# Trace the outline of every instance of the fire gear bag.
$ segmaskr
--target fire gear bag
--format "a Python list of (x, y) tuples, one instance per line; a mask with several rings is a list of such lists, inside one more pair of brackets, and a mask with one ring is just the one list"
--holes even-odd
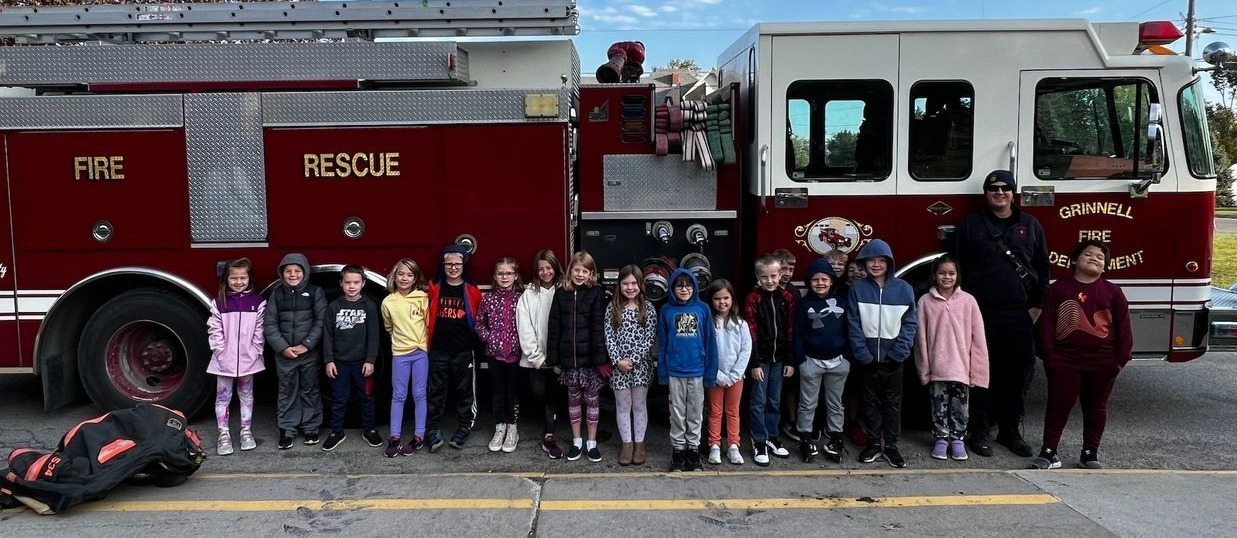
[(153, 404), (141, 404), (133, 408), (114, 411), (76, 425), (64, 436), (55, 451), (45, 452), (29, 448), (14, 449), (8, 456), (8, 468), (0, 478), (0, 507), (25, 505), (43, 515), (59, 513), (80, 503), (104, 498), (112, 488), (123, 481), (167, 487), (182, 483), (199, 468), (205, 456), (199, 437), (186, 427), (187, 420), (181, 412)]

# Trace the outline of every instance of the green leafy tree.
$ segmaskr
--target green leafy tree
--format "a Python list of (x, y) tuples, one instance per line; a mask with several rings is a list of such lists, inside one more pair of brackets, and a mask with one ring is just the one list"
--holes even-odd
[(1229, 207), (1236, 205), (1233, 195), (1232, 188), (1234, 178), (1230, 170), (1234, 158), (1237, 158), (1237, 113), (1234, 109), (1217, 104), (1211, 103), (1206, 106), (1208, 124), (1213, 137), (1214, 155), (1215, 163), (1218, 176), (1217, 193), (1217, 205)]
[(667, 65), (668, 69), (684, 71), (693, 75), (698, 75), (702, 70), (698, 64), (692, 59), (669, 59)]
[(836, 133), (826, 141), (826, 162), (829, 167), (853, 167), (856, 163), (855, 153), (857, 138), (857, 134), (848, 130), (844, 130)]

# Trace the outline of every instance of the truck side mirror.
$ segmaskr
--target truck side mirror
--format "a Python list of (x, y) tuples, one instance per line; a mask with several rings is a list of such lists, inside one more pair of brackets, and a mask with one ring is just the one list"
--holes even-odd
[(1165, 142), (1163, 135), (1162, 106), (1158, 103), (1151, 103), (1149, 107), (1147, 129), (1147, 153), (1150, 163), (1150, 175), (1141, 181), (1129, 184), (1129, 193), (1132, 198), (1146, 198), (1150, 185), (1160, 183), (1164, 168)]

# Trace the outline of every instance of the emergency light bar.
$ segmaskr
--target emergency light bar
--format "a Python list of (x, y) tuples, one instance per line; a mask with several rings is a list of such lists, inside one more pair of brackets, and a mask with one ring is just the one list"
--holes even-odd
[(1139, 37), (1140, 49), (1144, 49), (1152, 46), (1169, 44), (1181, 38), (1184, 34), (1171, 21), (1152, 21), (1139, 24)]

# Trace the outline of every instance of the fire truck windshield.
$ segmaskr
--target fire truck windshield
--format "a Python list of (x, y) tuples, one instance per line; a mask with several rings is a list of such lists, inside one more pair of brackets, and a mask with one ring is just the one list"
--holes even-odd
[(1200, 88), (1201, 80), (1197, 78), (1193, 83), (1187, 86), (1179, 94), (1179, 105), (1187, 164), (1192, 175), (1199, 178), (1212, 178), (1216, 176), (1210, 136), (1207, 125), (1202, 93)]

